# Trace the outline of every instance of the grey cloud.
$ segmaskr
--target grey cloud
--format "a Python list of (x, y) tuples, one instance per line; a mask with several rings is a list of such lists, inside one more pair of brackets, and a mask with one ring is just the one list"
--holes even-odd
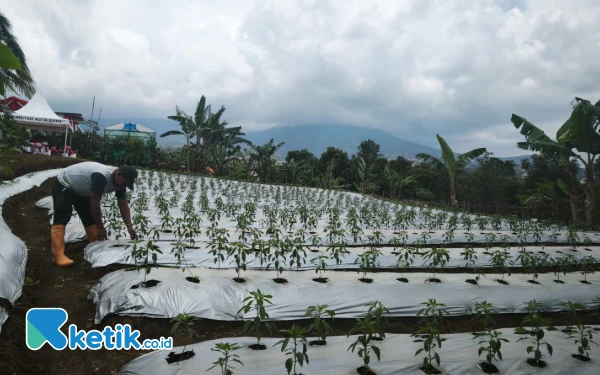
[(560, 0), (411, 1), (407, 0), (354, 1), (330, 0), (308, 1), (249, 1), (189, 2), (81, 1), (39, 2), (24, 0), (25, 6), (9, 2), (3, 10), (13, 23), (37, 80), (53, 105), (87, 114), (93, 95), (110, 116), (166, 118), (177, 105), (192, 113), (198, 98), (204, 93), (215, 107), (227, 106), (226, 119), (230, 124), (243, 123), (250, 129), (275, 124), (341, 123), (381, 128), (418, 142), (435, 145), (435, 133), (441, 133), (466, 149), (484, 145), (499, 154), (520, 154), (514, 146), (519, 134), (503, 135), (513, 131), (509, 119), (513, 111), (554, 131), (567, 118), (573, 96), (600, 98), (598, 54), (597, 21), (600, 17), (600, 5), (594, 0), (580, 0), (577, 7)]

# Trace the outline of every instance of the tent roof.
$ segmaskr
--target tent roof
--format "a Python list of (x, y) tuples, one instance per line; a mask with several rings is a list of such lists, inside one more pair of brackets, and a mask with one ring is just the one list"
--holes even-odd
[(103, 130), (124, 131), (140, 132), (151, 133), (155, 133), (155, 131), (141, 124), (132, 122), (122, 122), (107, 127)]
[(23, 125), (28, 128), (45, 131), (64, 132), (69, 126), (69, 120), (60, 117), (51, 109), (41, 91), (38, 89), (32, 99), (22, 108), (12, 113), (12, 116), (17, 123)]

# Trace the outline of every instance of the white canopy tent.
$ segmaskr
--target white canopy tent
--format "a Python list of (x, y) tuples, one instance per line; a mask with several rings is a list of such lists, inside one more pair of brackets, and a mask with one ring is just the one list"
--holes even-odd
[(60, 133), (65, 132), (65, 147), (66, 149), (67, 137), (70, 123), (69, 120), (59, 117), (50, 107), (41, 91), (38, 89), (32, 99), (22, 108), (12, 113), (12, 116), (17, 124), (21, 125), (29, 129), (51, 132), (55, 132)]

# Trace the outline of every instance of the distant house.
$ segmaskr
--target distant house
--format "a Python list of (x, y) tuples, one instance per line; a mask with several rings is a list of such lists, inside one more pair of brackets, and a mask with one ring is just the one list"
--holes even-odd
[(1, 100), (0, 99), (0, 104), (1, 104), (9, 108), (13, 112), (18, 110), (25, 106), (28, 102), (27, 100), (22, 99), (15, 96), (12, 96), (5, 99)]

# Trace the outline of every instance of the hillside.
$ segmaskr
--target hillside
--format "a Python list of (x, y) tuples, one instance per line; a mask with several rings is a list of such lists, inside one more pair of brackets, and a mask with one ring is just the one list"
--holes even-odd
[(286, 142), (279, 152), (279, 156), (284, 155), (291, 150), (307, 149), (318, 157), (329, 146), (337, 147), (345, 151), (350, 155), (356, 153), (358, 145), (364, 140), (371, 139), (381, 146), (381, 152), (384, 156), (393, 157), (400, 155), (411, 158), (420, 153), (440, 154), (440, 150), (435, 148), (419, 144), (402, 139), (382, 130), (344, 125), (300, 125), (296, 126), (278, 126), (261, 131), (247, 133), (246, 137), (255, 144), (261, 145), (266, 143), (272, 138), (277, 142)]

